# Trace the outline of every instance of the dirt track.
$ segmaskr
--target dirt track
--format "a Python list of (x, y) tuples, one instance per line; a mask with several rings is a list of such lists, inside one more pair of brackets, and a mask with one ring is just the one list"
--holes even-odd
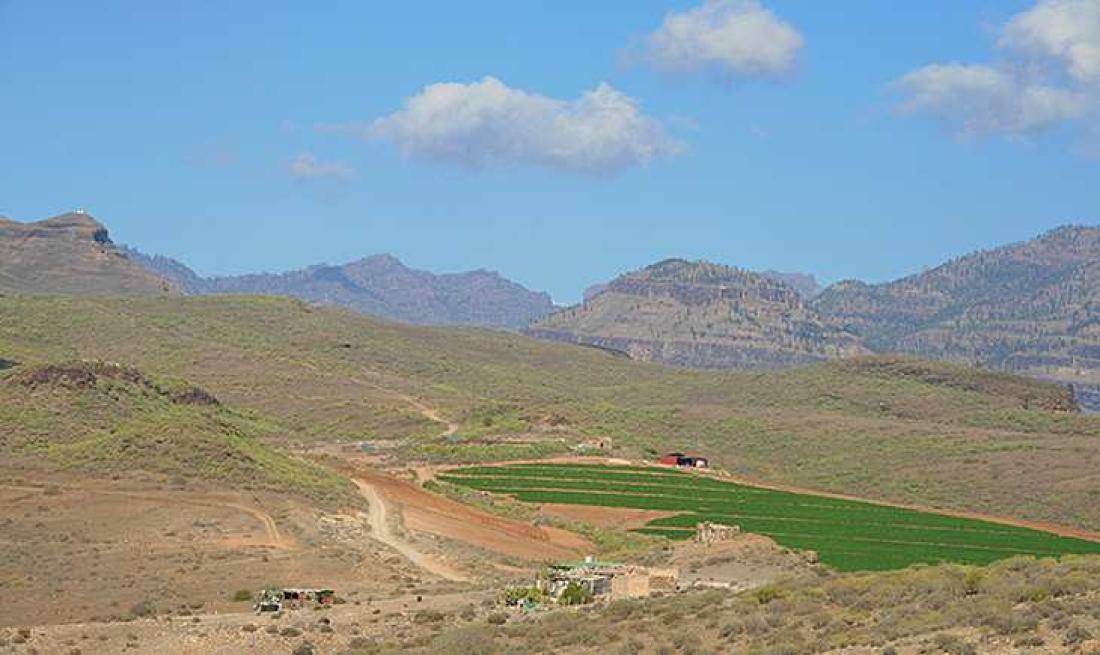
[(372, 484), (362, 479), (353, 480), (369, 503), (368, 520), (373, 538), (395, 550), (418, 567), (432, 574), (451, 581), (469, 581), (469, 577), (463, 574), (436, 557), (421, 552), (390, 528), (386, 503)]
[[(169, 492), (161, 493), (144, 491), (140, 492), (83, 485), (63, 485), (62, 489), (89, 494), (108, 495), (171, 505), (183, 504), (196, 506), (217, 507), (231, 509), (247, 514), (255, 519), (262, 525), (267, 538), (266, 542), (257, 542), (252, 545), (262, 545), (280, 549), (287, 549), (295, 546), (294, 542), (280, 533), (276, 522), (270, 514), (259, 508), (224, 499), (212, 494), (186, 494), (179, 492)], [(41, 492), (41, 488), (9, 485), (2, 485), (3, 488), (16, 490)]]
[[(468, 578), (437, 558), (423, 553), (390, 528), (385, 503), (391, 503), (398, 507), (406, 528), (462, 542), (486, 550), (530, 561), (570, 559), (594, 551), (593, 543), (569, 531), (548, 527), (538, 527), (493, 515), (426, 491), (417, 485), (380, 473), (363, 469), (345, 470), (369, 502), (371, 509), (369, 514), (372, 530), (379, 541), (395, 549), (415, 564), (428, 572), (450, 580), (464, 580)], [(416, 409), (424, 417), (445, 427), (439, 437), (445, 437), (457, 432), (460, 425), (443, 417), (437, 410), (414, 397), (364, 380), (355, 379), (359, 383), (390, 394)]]
[(594, 547), (588, 540), (568, 531), (547, 527), (539, 527), (493, 515), (452, 500), (428, 492), (414, 484), (376, 471), (356, 470), (352, 476), (361, 489), (365, 487), (381, 495), (383, 499), (399, 507), (407, 528), (462, 542), (497, 553), (530, 561), (571, 559), (593, 551)]

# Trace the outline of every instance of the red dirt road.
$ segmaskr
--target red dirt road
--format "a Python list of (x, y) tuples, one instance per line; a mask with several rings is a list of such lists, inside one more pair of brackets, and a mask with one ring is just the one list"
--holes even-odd
[(497, 553), (530, 561), (573, 559), (593, 551), (594, 545), (586, 539), (569, 531), (543, 526), (535, 526), (494, 515), (429, 492), (412, 483), (375, 471), (357, 469), (351, 473), (354, 478), (374, 488), (386, 501), (400, 508), (406, 528), (462, 542)]

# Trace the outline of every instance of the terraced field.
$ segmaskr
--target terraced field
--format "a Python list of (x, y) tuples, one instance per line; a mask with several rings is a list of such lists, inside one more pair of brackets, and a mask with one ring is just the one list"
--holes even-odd
[(439, 476), (441, 480), (479, 490), (508, 495), (526, 503), (552, 503), (662, 510), (682, 513), (653, 521), (637, 531), (677, 539), (691, 538), (696, 522), (707, 521), (740, 525), (744, 531), (767, 535), (786, 547), (817, 550), (822, 562), (840, 570), (883, 570), (904, 568), (915, 563), (952, 562), (982, 564), (1017, 555), (1054, 556), (1073, 554), (1100, 553), (1100, 543), (1056, 535), (1033, 529), (850, 500), (758, 488), (669, 469), (643, 467), (536, 464), (460, 468)]

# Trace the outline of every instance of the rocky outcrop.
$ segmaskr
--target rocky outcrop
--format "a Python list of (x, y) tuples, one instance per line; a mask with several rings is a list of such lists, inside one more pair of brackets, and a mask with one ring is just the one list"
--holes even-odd
[(22, 223), (0, 218), (0, 292), (57, 295), (154, 295), (178, 293), (178, 289), (159, 276), (132, 262), (113, 244), (105, 227), (85, 212), (75, 211), (37, 222)]
[(795, 289), (805, 299), (810, 300), (818, 296), (824, 289), (818, 282), (814, 275), (797, 272), (784, 272), (769, 270), (759, 273), (763, 276), (770, 279), (782, 282)]
[(592, 346), (625, 353), (635, 359), (695, 368), (779, 368), (861, 353), (863, 349), (853, 336), (822, 323), (796, 290), (784, 283), (748, 271), (707, 263), (672, 259), (627, 274), (592, 290), (582, 304), (567, 308), (531, 325), (526, 331), (531, 336)]

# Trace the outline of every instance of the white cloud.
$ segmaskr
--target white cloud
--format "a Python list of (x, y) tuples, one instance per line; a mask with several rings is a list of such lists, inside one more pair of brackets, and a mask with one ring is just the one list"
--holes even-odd
[(319, 130), (392, 141), (408, 156), (478, 168), (490, 165), (527, 164), (591, 175), (608, 175), (683, 151), (683, 144), (669, 136), (660, 122), (643, 114), (635, 100), (604, 83), (575, 100), (565, 101), (513, 88), (490, 76), (476, 83), (433, 83), (406, 100), (402, 110), (365, 124), (318, 125)]
[[(903, 95), (896, 108), (901, 114), (930, 116), (958, 137), (980, 137), (994, 135), (1022, 136), (1037, 133), (1054, 126), (1079, 122), (1100, 110), (1100, 89), (1092, 84), (1100, 80), (1100, 0), (1040, 0), (1034, 7), (1013, 17), (1000, 31), (998, 44), (1007, 56), (995, 64), (932, 64), (912, 71), (893, 83), (892, 88)], [(1057, 65), (1053, 67), (1044, 65), (1053, 60)]]
[(342, 164), (333, 162), (324, 162), (319, 160), (311, 153), (305, 152), (300, 154), (289, 164), (288, 171), (293, 178), (304, 181), (323, 179), (345, 180), (353, 176), (354, 172), (352, 168)]
[(1069, 74), (1078, 81), (1091, 82), (1100, 81), (1100, 0), (1043, 0), (1034, 7), (1014, 17), (1005, 28), (999, 40), (1001, 46), (1014, 49), (1024, 53), (1056, 58), (1063, 61)]
[(1020, 135), (1039, 131), (1064, 121), (1082, 117), (1088, 110), (1088, 101), (1084, 95), (1063, 89), (1025, 81), (1011, 73), (983, 65), (935, 64), (911, 72), (896, 82), (896, 87), (908, 96), (899, 105), (900, 112), (910, 114), (924, 113), (937, 117), (957, 136), (982, 136), (1000, 133)]
[(689, 73), (709, 70), (725, 74), (744, 75), (773, 75), (785, 72), (792, 68), (797, 54), (804, 44), (804, 38), (792, 25), (782, 20), (756, 0), (705, 0), (702, 4), (684, 12), (670, 12), (657, 30), (646, 37), (641, 58), (659, 71), (674, 73)]

